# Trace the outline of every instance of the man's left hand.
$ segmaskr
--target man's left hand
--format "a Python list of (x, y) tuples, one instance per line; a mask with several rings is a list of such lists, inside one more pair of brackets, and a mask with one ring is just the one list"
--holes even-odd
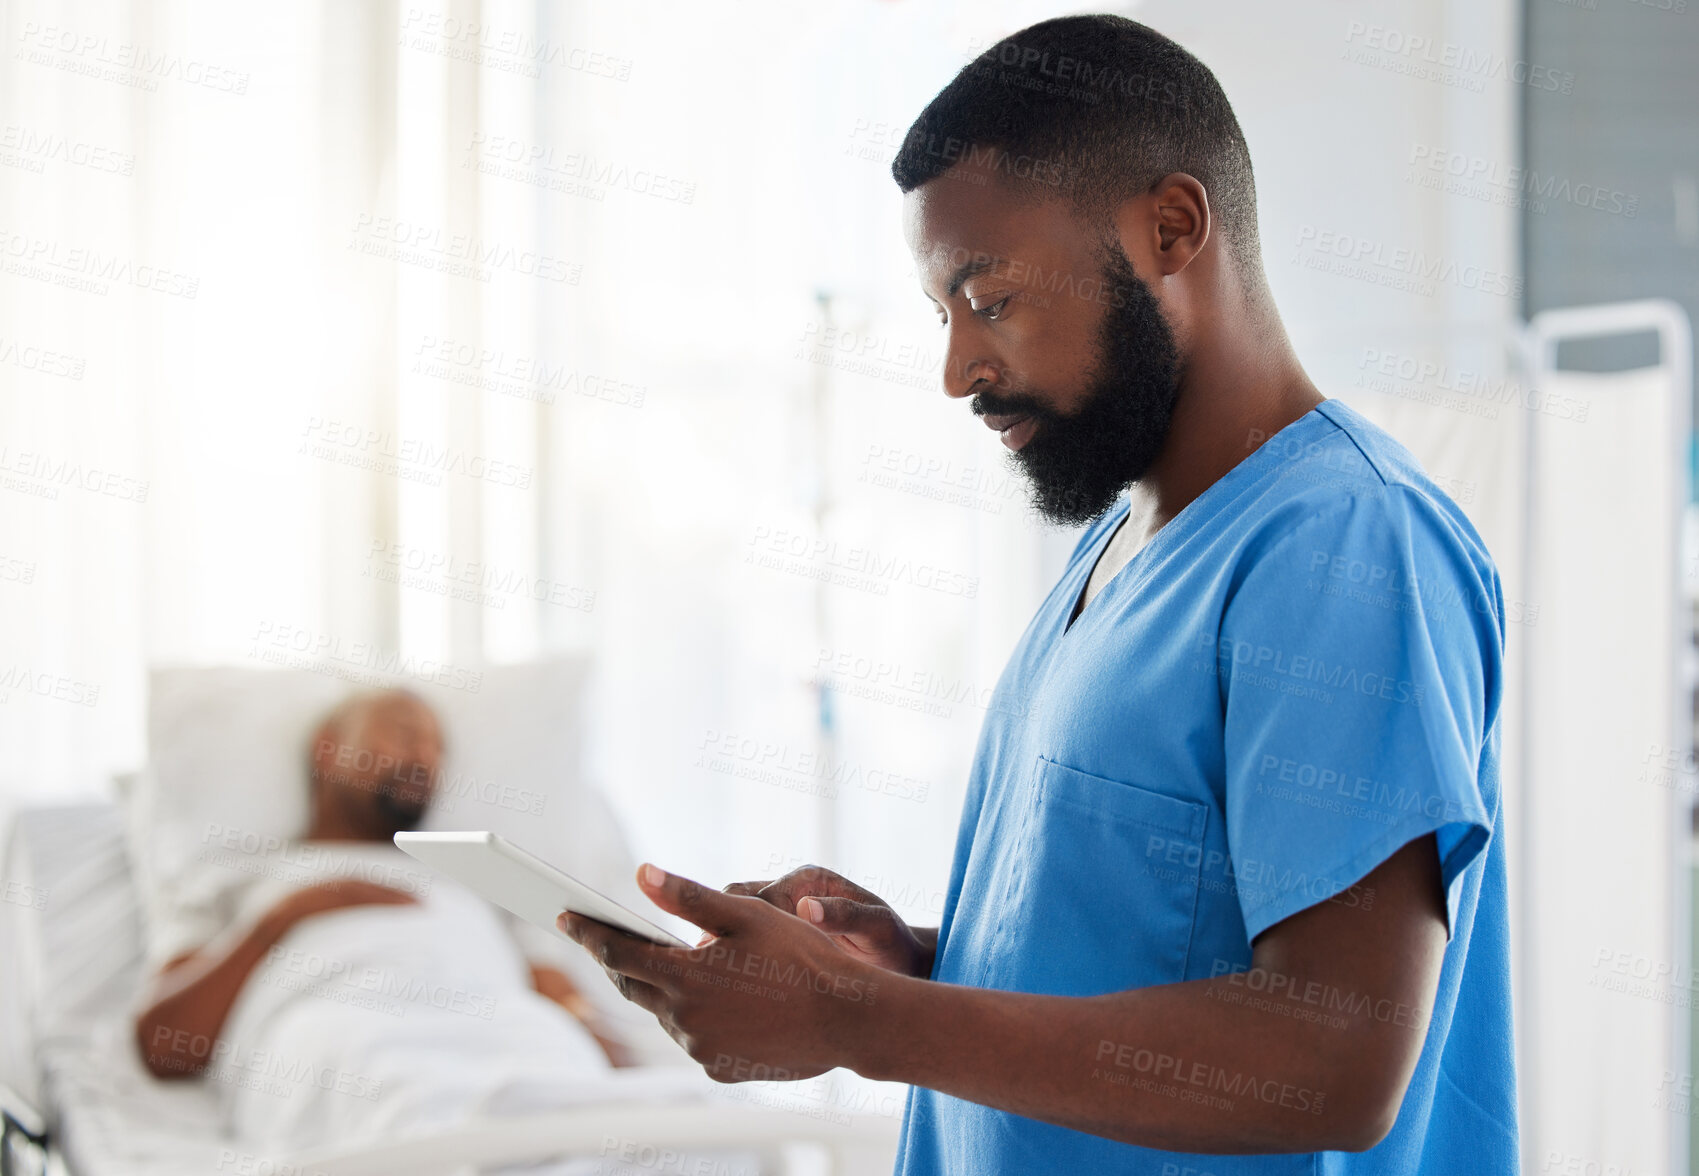
[(828, 936), (806, 921), (755, 897), (730, 895), (645, 864), (638, 872), (639, 886), (657, 906), (709, 932), (712, 937), (695, 948), (661, 946), (567, 911), (557, 921), (562, 931), (594, 954), (624, 997), (654, 1014), (662, 1026), (715, 1081), (794, 1080), (812, 1077), (845, 1063), (846, 1045), (868, 1031), (882, 970), (845, 956)]

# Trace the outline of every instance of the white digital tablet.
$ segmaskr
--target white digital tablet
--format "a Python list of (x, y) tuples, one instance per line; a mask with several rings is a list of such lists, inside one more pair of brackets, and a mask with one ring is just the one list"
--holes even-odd
[(661, 945), (689, 947), (682, 940), (578, 880), (539, 859), (491, 831), (458, 832), (398, 832), (393, 837), (397, 847), (436, 870), (453, 877), (493, 903), (539, 927), (562, 935), (555, 921), (564, 910), (584, 915)]

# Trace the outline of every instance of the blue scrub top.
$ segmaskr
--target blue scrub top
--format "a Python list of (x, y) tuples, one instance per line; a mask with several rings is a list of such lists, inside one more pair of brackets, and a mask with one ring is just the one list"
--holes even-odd
[[(1504, 608), (1498, 574), (1476, 530), (1399, 444), (1351, 409), (1330, 399), (1270, 438), (1168, 522), (1068, 625), (1073, 608), (1126, 503), (1089, 528), (1014, 652), (987, 710), (960, 825), (932, 979), (999, 990), (1085, 996), (1246, 971), (1253, 937), (1292, 914), (1325, 900), (1368, 906), (1374, 895), (1353, 884), (1413, 838), (1436, 833), (1450, 933), (1438, 993), (1421, 1058), (1390, 1136), (1369, 1151), (1255, 1156), (1190, 1155), (1139, 1148), (914, 1087), (909, 1094), (896, 1172), (909, 1176), (1348, 1174), (1514, 1176), (1519, 1171), (1504, 857), (1498, 768)], [(1272, 1081), (1211, 1096), (1276, 1098), (1300, 1115), (1310, 1101)], [(1327, 1016), (1330, 994), (1297, 997), (1245, 993), (1295, 1007), (1270, 1013)], [(1189, 1096), (1172, 1075), (1127, 1073)]]

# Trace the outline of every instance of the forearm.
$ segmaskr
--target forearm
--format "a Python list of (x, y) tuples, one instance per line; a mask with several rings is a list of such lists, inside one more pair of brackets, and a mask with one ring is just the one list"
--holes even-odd
[(249, 927), (207, 947), (159, 976), (152, 1001), (136, 1020), (136, 1043), (149, 1070), (159, 1078), (189, 1077), (200, 1073), (208, 1065), (214, 1044), (248, 976), (296, 921), (287, 911), (271, 911)]
[(1253, 1000), (1230, 976), (1093, 997), (1037, 996), (900, 978), (881, 985), (877, 1003), (865, 1010), (844, 1063), (869, 1077), (920, 1085), (991, 1107), (1142, 1146), (1183, 1152), (1250, 1153), (1356, 1150), (1372, 1145), (1389, 1129), (1407, 1074), (1390, 1090), (1385, 1068), (1363, 1064), (1392, 1034), (1422, 1033), (1422, 1027), (1385, 1025), (1371, 1015), (1300, 1019)]
[(533, 990), (559, 1006), (581, 1024), (602, 1049), (610, 1064), (616, 1067), (627, 1067), (637, 1064), (634, 1055), (621, 1041), (596, 1006), (576, 987), (565, 973), (551, 964), (529, 961)]

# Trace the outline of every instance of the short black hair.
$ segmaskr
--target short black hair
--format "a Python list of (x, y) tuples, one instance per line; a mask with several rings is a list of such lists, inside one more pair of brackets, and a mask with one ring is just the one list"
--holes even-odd
[(1222, 88), (1209, 68), (1176, 42), (1129, 18), (1105, 14), (1061, 17), (1035, 24), (998, 42), (965, 66), (916, 118), (893, 161), (891, 174), (905, 194), (967, 160), (981, 160), (1028, 184), (1036, 196), (1068, 196), (1084, 216), (1105, 226), (1108, 214), (1123, 200), (1145, 193), (1164, 175), (1184, 171), (1205, 186), (1214, 220), (1243, 278), (1261, 273), (1252, 166), (1244, 136)]

